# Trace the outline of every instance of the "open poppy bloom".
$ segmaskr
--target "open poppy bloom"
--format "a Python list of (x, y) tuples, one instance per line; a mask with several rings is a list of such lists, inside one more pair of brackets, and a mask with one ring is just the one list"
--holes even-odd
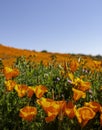
[(101, 110), (100, 109), (101, 105), (97, 102), (92, 101), (90, 102), (85, 102), (84, 105), (93, 109), (93, 111), (97, 112)]
[(41, 98), (42, 99), (38, 99), (37, 102), (40, 106), (41, 105), (45, 112), (47, 113), (48, 117), (45, 118), (46, 122), (50, 122), (54, 120), (58, 114), (59, 116), (59, 120), (62, 120), (64, 113), (63, 108), (64, 110), (64, 107), (65, 101), (55, 101), (51, 99)]
[(75, 79), (73, 84), (74, 84), (76, 88), (82, 91), (86, 91), (90, 89), (91, 87), (90, 82), (86, 82), (79, 78), (77, 78)]
[(41, 85), (34, 87), (34, 91), (37, 98), (41, 98), (44, 94), (45, 93), (48, 91), (46, 87), (42, 85)]
[(73, 103), (70, 101), (67, 103), (66, 102), (65, 111), (66, 115), (70, 118), (74, 118), (75, 117), (74, 108), (75, 107)]
[(16, 84), (16, 82), (12, 80), (7, 80), (9, 81), (5, 81), (5, 84), (7, 91), (12, 91), (14, 88)]
[(76, 109), (74, 109), (76, 117), (77, 117), (78, 121), (82, 126), (83, 128), (88, 122), (88, 121), (94, 118), (96, 114), (90, 107), (83, 106), (83, 107)]
[(16, 84), (14, 89), (15, 89), (18, 94), (19, 97), (21, 97), (25, 96), (27, 92), (28, 86), (24, 85)]
[(73, 88), (72, 89), (72, 90), (74, 94), (73, 95), (73, 99), (76, 101), (80, 99), (81, 98), (85, 98), (86, 97), (86, 93), (80, 90)]
[(6, 80), (8, 80), (14, 78), (19, 75), (19, 73), (18, 69), (13, 69), (8, 67), (4, 67), (4, 74), (6, 78)]
[(97, 102), (92, 101), (90, 102), (85, 102), (85, 104), (84, 105), (91, 108), (94, 112), (100, 112), (100, 124), (102, 127), (102, 106)]
[(21, 109), (20, 110), (19, 116), (23, 118), (24, 120), (31, 121), (33, 120), (33, 117), (34, 119), (37, 113), (37, 111), (36, 107), (28, 106), (26, 106)]
[(74, 78), (74, 75), (71, 73), (68, 74), (68, 75), (71, 81), (71, 85), (72, 83), (75, 87), (77, 89), (85, 92), (86, 91), (90, 89), (91, 87), (91, 86), (90, 82), (83, 81), (82, 79), (77, 77), (78, 78)]

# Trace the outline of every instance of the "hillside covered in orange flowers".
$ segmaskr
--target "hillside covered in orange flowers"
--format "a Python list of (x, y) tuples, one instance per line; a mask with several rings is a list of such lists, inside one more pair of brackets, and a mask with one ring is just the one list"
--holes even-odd
[(33, 62), (37, 62), (36, 63), (42, 62), (46, 65), (55, 61), (57, 64), (61, 64), (70, 63), (75, 67), (77, 62), (80, 60), (81, 60), (81, 64), (84, 60), (84, 63), (87, 65), (85, 66), (91, 67), (89, 66), (93, 67), (97, 67), (96, 68), (100, 66), (100, 68), (102, 64), (102, 60), (101, 59), (97, 61), (96, 57), (89, 56), (85, 55), (77, 54), (69, 54), (53, 53), (45, 51), (38, 52), (33, 50), (27, 50), (21, 49), (5, 46), (2, 44), (0, 44), (0, 58), (5, 66), (12, 66), (18, 57), (23, 56), (28, 60), (29, 60)]
[(17, 57), (23, 56), (30, 60), (31, 60), (35, 62), (39, 62), (43, 61), (43, 63), (47, 63), (52, 61), (52, 59), (56, 58), (58, 63), (59, 62), (67, 61), (71, 55), (69, 54), (61, 54), (55, 53), (45, 52), (41, 51), (43, 52), (38, 52), (31, 50), (25, 50), (11, 47), (2, 45), (1, 43), (0, 45), (0, 58), (2, 59), (3, 63), (7, 65), (8, 66), (13, 64), (11, 63), (14, 63)]

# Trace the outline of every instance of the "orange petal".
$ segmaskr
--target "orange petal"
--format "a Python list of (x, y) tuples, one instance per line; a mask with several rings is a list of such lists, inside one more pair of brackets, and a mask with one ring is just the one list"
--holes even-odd
[(81, 98), (85, 98), (86, 97), (86, 93), (82, 91), (72, 88), (73, 94), (74, 92), (73, 98), (75, 101), (79, 100)]
[(32, 87), (28, 87), (27, 90), (27, 95), (30, 99), (33, 95), (34, 93), (34, 88)]
[(16, 84), (16, 82), (12, 80), (7, 80), (9, 81), (5, 81), (5, 84), (7, 91), (12, 91)]
[(67, 103), (65, 109), (65, 111), (66, 115), (70, 118), (74, 118), (75, 115), (74, 110), (74, 105), (71, 101)]
[(49, 116), (45, 118), (46, 122), (48, 123), (54, 120), (55, 120), (56, 116), (54, 115), (50, 116)]

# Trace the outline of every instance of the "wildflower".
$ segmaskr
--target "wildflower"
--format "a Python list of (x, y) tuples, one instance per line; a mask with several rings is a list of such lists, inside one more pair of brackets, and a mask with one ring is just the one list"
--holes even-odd
[(86, 82), (79, 78), (76, 78), (73, 83), (77, 89), (78, 89), (82, 91), (86, 91), (90, 89), (91, 87), (90, 82)]
[(94, 112), (100, 112), (100, 124), (102, 127), (102, 106), (97, 102), (92, 101), (90, 102), (85, 102), (85, 104), (84, 105), (91, 108)]
[(14, 88), (18, 94), (19, 97), (22, 97), (26, 95), (28, 87), (25, 85), (16, 84), (15, 88)]
[(33, 117), (34, 119), (37, 113), (37, 111), (36, 107), (26, 106), (21, 109), (20, 110), (19, 116), (23, 118), (24, 120), (31, 121), (33, 120)]
[(16, 84), (16, 82), (12, 80), (9, 80), (5, 81), (5, 84), (7, 91), (12, 91)]
[(71, 81), (72, 81), (71, 84), (73, 84), (75, 88), (81, 90), (82, 91), (86, 91), (90, 89), (91, 87), (91, 86), (90, 82), (83, 81), (82, 79), (77, 77), (78, 78), (74, 78), (74, 75), (71, 73), (68, 74), (68, 75)]
[(88, 122), (88, 121), (94, 118), (96, 114), (90, 107), (83, 106), (83, 107), (76, 109), (77, 108), (74, 109), (76, 117), (77, 117), (78, 121), (82, 126), (83, 128)]
[(27, 89), (27, 97), (31, 98), (33, 96), (34, 92), (34, 88), (29, 86)]
[(44, 94), (45, 93), (48, 91), (46, 87), (42, 85), (38, 85), (40, 86), (36, 86), (34, 89), (35, 94), (37, 98), (41, 98)]
[(91, 108), (92, 110), (96, 112), (100, 111), (100, 106), (102, 106), (98, 103), (93, 101), (89, 102), (85, 102), (84, 105)]
[(72, 88), (73, 94), (74, 92), (73, 98), (75, 101), (79, 100), (81, 98), (85, 98), (86, 97), (86, 93), (80, 90)]
[(46, 122), (50, 122), (54, 120), (55, 119), (58, 114), (59, 116), (59, 120), (62, 120), (63, 118), (64, 113), (63, 109), (64, 111), (65, 101), (55, 101), (51, 99), (47, 98), (43, 98), (45, 97), (42, 98), (37, 100), (37, 103), (42, 106), (42, 107), (48, 116), (48, 117), (45, 118)]
[(19, 71), (17, 69), (13, 69), (8, 67), (4, 67), (4, 74), (6, 78), (6, 80), (8, 80), (14, 78), (19, 75)]

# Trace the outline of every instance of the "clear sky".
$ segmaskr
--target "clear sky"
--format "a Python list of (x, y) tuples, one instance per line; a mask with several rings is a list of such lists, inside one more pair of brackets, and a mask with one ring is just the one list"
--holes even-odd
[(102, 55), (102, 0), (0, 0), (0, 43), (4, 44), (5, 45), (18, 48), (34, 50), (39, 51), (46, 50), (50, 52), (71, 53), (79, 53), (97, 55), (99, 54)]

